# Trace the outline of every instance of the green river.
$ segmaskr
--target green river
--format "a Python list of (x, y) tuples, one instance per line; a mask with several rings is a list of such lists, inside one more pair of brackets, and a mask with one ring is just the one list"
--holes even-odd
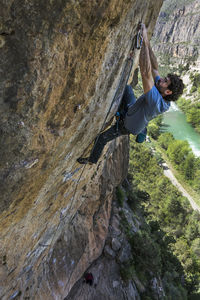
[(172, 133), (175, 139), (183, 140), (187, 140), (195, 156), (200, 156), (200, 136), (188, 122), (187, 124), (186, 118), (183, 112), (179, 110), (175, 103), (172, 103), (170, 108), (168, 112), (166, 112), (163, 116), (163, 122), (164, 128), (163, 126), (163, 131)]

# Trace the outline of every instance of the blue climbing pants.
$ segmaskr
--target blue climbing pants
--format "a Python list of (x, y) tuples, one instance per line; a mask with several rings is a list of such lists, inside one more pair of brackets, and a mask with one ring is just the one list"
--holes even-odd
[(96, 163), (100, 157), (105, 145), (109, 142), (118, 137), (123, 135), (127, 135), (128, 133), (128, 131), (124, 128), (123, 124), (119, 121), (119, 123), (116, 123), (107, 130), (100, 134), (96, 139), (94, 143), (94, 146), (89, 158), (89, 162)]
[[(129, 134), (128, 130), (124, 127), (124, 125), (123, 120), (119, 120), (121, 121), (117, 122), (107, 130), (100, 134), (96, 139), (94, 143), (94, 146), (91, 153), (89, 158), (89, 162), (96, 163), (100, 157), (105, 145), (109, 142), (116, 138), (120, 136)], [(129, 106), (135, 104), (136, 100), (134, 93), (131, 86), (127, 85), (124, 92), (121, 103), (120, 108), (120, 114), (122, 111), (122, 117), (127, 111)]]

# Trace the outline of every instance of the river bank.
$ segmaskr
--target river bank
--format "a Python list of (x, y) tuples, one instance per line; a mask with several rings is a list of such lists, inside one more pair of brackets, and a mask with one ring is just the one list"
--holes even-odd
[(163, 116), (163, 120), (162, 124), (163, 124), (162, 128), (162, 132), (168, 132), (172, 133), (175, 139), (182, 140), (186, 140), (189, 144), (193, 152), (196, 157), (200, 157), (200, 136), (191, 125), (187, 122), (185, 114), (181, 111), (175, 103), (172, 103), (170, 108), (168, 112), (166, 112)]
[(200, 195), (187, 183), (184, 180), (180, 173), (174, 168), (172, 164), (169, 160), (164, 150), (158, 145), (157, 141), (151, 138), (150, 138), (152, 145), (155, 150), (162, 158), (162, 163), (160, 164), (163, 169), (164, 173), (165, 176), (169, 178), (173, 185), (177, 187), (180, 192), (188, 199), (193, 209), (197, 209), (200, 213)]
[(177, 187), (178, 189), (182, 194), (184, 196), (188, 199), (191, 205), (194, 210), (198, 210), (200, 213), (200, 208), (196, 203), (192, 197), (183, 187), (179, 182), (175, 176), (174, 175), (172, 171), (168, 166), (166, 162), (165, 162), (162, 164), (164, 175), (169, 178), (173, 185)]

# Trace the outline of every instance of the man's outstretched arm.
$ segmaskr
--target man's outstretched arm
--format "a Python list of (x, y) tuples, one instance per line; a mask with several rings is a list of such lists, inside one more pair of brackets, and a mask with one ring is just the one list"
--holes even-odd
[(143, 34), (145, 34), (146, 36), (147, 44), (149, 49), (149, 53), (151, 64), (151, 70), (154, 81), (157, 75), (158, 77), (159, 75), (158, 68), (158, 64), (157, 59), (151, 47), (150, 43), (148, 39), (146, 29), (144, 24), (142, 25), (143, 27)]
[(144, 24), (142, 24), (143, 42), (142, 47), (140, 52), (139, 63), (142, 80), (143, 85), (144, 93), (146, 93), (150, 90), (151, 90), (154, 84), (153, 80), (152, 79), (152, 66), (150, 57), (149, 46), (149, 41), (147, 36), (147, 32)]
[(151, 63), (152, 71), (152, 75), (155, 81), (156, 76), (159, 76), (158, 67), (158, 63), (155, 55), (151, 47), (150, 42), (149, 45), (149, 52)]

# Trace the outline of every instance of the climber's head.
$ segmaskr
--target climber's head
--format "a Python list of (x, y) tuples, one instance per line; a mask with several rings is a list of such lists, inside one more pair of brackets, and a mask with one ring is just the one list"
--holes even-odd
[(156, 86), (159, 91), (165, 100), (170, 101), (176, 101), (183, 92), (184, 86), (182, 79), (177, 75), (175, 74), (168, 74), (167, 77), (163, 78), (161, 78), (156, 82)]

